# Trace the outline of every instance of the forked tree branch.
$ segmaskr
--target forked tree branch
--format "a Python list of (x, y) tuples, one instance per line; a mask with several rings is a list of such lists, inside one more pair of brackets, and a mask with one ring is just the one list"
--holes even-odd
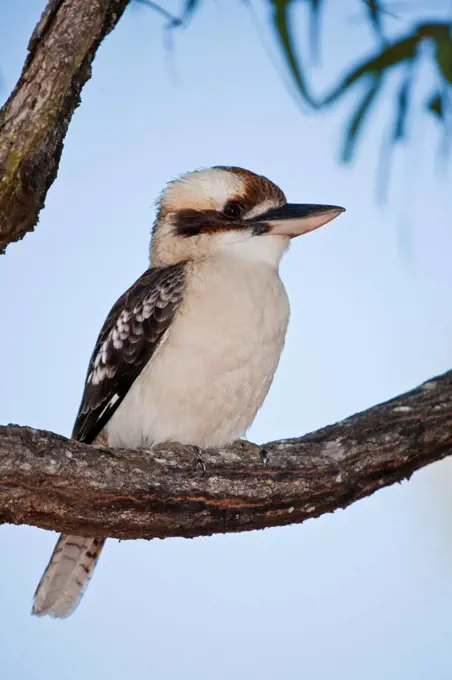
[(297, 439), (282, 440), (262, 446), (242, 442), (220, 451), (200, 452), (192, 447), (170, 444), (151, 451), (130, 451), (88, 446), (51, 433), (13, 425), (0, 428), (0, 523), (26, 524), (83, 535), (125, 538), (190, 537), (292, 524), (344, 507), (384, 487), (407, 478), (416, 470), (452, 453), (452, 370), (406, 394), (333, 425)]
[(116, 25), (129, 0), (50, 0), (30, 39), (27, 58), (19, 81), (0, 113), (0, 254), (9, 243), (22, 238), (26, 232), (33, 230), (48, 190), (56, 176), (67, 129), (75, 109), (79, 105), (82, 87), (91, 75), (91, 65), (101, 41)]

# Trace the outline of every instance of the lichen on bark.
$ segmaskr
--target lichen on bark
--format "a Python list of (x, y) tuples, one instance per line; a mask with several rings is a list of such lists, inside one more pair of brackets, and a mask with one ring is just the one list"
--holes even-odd
[(8, 244), (21, 238), (28, 232), (33, 230), (49, 189), (57, 174), (65, 136), (72, 116), (80, 101), (80, 92), (91, 75), (91, 65), (101, 41), (117, 23), (129, 0), (50, 0), (29, 41), (28, 54), (19, 81), (0, 112), (0, 252), (4, 252)]

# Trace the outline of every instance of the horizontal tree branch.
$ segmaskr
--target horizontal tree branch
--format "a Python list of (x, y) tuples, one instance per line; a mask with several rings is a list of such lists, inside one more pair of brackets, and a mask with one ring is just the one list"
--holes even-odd
[(33, 230), (48, 190), (56, 176), (68, 125), (79, 102), (81, 89), (91, 75), (91, 65), (101, 41), (116, 25), (129, 0), (50, 0), (30, 39), (27, 58), (19, 81), (0, 113), (0, 254), (8, 244), (23, 237), (26, 232)]
[(292, 524), (344, 507), (384, 487), (407, 478), (416, 470), (452, 453), (452, 375), (451, 371), (397, 398), (340, 422), (300, 438), (277, 441), (263, 446), (241, 441), (221, 451), (200, 451), (193, 447), (169, 444), (150, 451), (138, 450), (131, 451), (90, 446), (47, 432), (14, 425), (0, 427), (0, 523), (29, 524), (44, 528), (90, 536), (108, 536), (121, 538), (190, 537)]

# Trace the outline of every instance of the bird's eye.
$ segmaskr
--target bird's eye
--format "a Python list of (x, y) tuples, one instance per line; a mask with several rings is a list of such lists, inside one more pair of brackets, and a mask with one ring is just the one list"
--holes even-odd
[(223, 210), (223, 214), (227, 217), (232, 219), (236, 219), (240, 217), (243, 211), (243, 207), (239, 203), (235, 202), (231, 202), (226, 205)]

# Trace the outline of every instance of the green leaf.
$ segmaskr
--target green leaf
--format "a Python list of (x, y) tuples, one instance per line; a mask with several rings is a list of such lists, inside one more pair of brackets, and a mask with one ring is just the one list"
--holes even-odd
[(399, 90), (396, 101), (397, 110), (395, 124), (392, 137), (393, 141), (396, 142), (402, 140), (406, 135), (406, 128), (407, 116), (409, 108), (409, 103), (413, 82), (414, 72), (413, 68), (414, 64), (414, 59), (409, 62), (406, 75)]
[(375, 31), (379, 38), (384, 39), (383, 29), (381, 20), (382, 8), (377, 0), (363, 0), (368, 15), (371, 23)]
[(320, 12), (323, 5), (323, 0), (309, 0), (310, 4), (310, 48), (311, 54), (316, 62), (318, 61), (319, 53), (319, 39), (320, 17)]
[(362, 130), (362, 126), (370, 111), (371, 106), (375, 103), (377, 95), (381, 87), (383, 80), (381, 75), (373, 75), (371, 79), (370, 85), (365, 95), (356, 110), (349, 123), (345, 137), (344, 147), (341, 153), (341, 160), (346, 163), (351, 161), (356, 149), (359, 134)]
[(199, 5), (201, 4), (201, 0), (186, 0), (184, 8), (182, 12), (182, 18), (183, 22), (187, 22), (198, 8), (199, 10)]
[(432, 113), (441, 120), (444, 120), (444, 107), (443, 100), (441, 92), (437, 92), (427, 101), (426, 106), (427, 110)]
[(448, 83), (452, 84), (452, 41), (449, 31), (442, 36), (438, 36), (436, 40), (436, 62), (441, 73)]
[(449, 35), (450, 27), (449, 23), (443, 22), (425, 22), (417, 26), (417, 34), (422, 38), (428, 38), (436, 40), (445, 36), (447, 37)]
[(363, 77), (372, 74), (384, 74), (394, 66), (409, 60), (413, 59), (416, 54), (418, 44), (421, 39), (416, 33), (404, 38), (383, 48), (379, 53), (364, 62), (360, 64), (346, 75), (342, 82), (327, 95), (321, 104), (322, 106), (330, 105), (347, 92), (350, 88), (353, 85)]
[(293, 38), (290, 26), (289, 11), (289, 6), (293, 0), (269, 0), (273, 10), (273, 23), (276, 35), (280, 43), (280, 47), (292, 77), (302, 98), (311, 105), (315, 105), (309, 92), (305, 80), (300, 61), (296, 53), (293, 41)]

